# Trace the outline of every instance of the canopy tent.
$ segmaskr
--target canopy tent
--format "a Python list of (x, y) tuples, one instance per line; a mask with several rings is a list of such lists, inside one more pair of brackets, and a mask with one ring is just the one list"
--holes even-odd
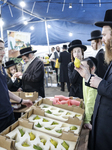
[[(1, 0), (0, 2), (2, 11), (1, 16), (3, 20), (5, 23), (3, 27), (3, 31), (4, 39), (7, 47), (7, 30), (19, 31), (26, 32), (30, 32), (31, 34), (31, 44), (34, 45), (47, 45), (47, 41), (45, 29), (45, 20), (47, 24), (51, 25), (51, 28), (48, 28), (49, 44), (52, 45), (56, 44), (69, 42), (75, 39), (80, 39), (84, 42), (82, 43), (88, 45), (91, 43), (86, 40), (90, 38), (90, 34), (92, 30), (96, 30), (97, 29), (101, 30), (101, 28), (95, 26), (94, 23), (97, 21), (103, 21), (105, 12), (107, 9), (111, 9), (112, 1), (110, 0), (23, 0), (26, 4), (22, 12), (22, 8), (20, 5), (20, 0)], [(28, 25), (24, 25), (22, 21), (28, 21)], [(34, 30), (30, 30), (30, 26), (34, 26)], [(70, 36), (69, 35), (70, 31), (74, 35)], [(69, 6), (70, 2), (72, 6), (70, 10)]]

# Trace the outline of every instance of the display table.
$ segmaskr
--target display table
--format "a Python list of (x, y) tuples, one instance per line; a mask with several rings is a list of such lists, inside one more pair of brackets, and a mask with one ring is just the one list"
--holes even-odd
[(15, 112), (18, 113), (23, 113), (29, 108), (25, 106), (20, 107), (22, 108), (16, 110), (16, 109), (13, 110), (14, 114)]
[(25, 112), (28, 108), (28, 107), (22, 105), (22, 107), (16, 110), (17, 109), (13, 109), (15, 120), (15, 121), (19, 120), (17, 119), (20, 118)]

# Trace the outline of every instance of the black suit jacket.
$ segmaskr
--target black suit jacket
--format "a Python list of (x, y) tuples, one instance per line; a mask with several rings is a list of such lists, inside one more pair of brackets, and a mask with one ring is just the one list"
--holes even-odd
[(107, 70), (103, 80), (100, 83), (98, 87), (98, 95), (97, 95), (94, 109), (93, 118), (92, 126), (91, 143), (91, 149), (89, 150), (111, 150), (112, 148), (112, 139), (111, 141), (112, 133), (112, 62), (111, 62)]
[(64, 51), (60, 53), (59, 61), (60, 63), (60, 82), (68, 82), (69, 81), (68, 74), (68, 65), (71, 60), (71, 56), (70, 53), (66, 52), (68, 51)]
[(80, 97), (78, 98), (83, 98), (82, 85), (82, 78), (78, 72), (74, 69), (74, 62), (70, 62), (68, 65), (68, 73), (70, 84), (70, 91), (69, 96)]
[(23, 91), (28, 92), (34, 92), (34, 91), (38, 92), (40, 96), (45, 97), (44, 86), (44, 66), (42, 61), (36, 57), (31, 63), (28, 67), (24, 73), (22, 77), (22, 79), (23, 87), (22, 85)]
[(20, 87), (21, 89), (22, 84), (22, 80), (18, 79), (17, 79), (13, 82), (9, 76), (7, 74), (7, 81), (8, 89), (13, 92), (17, 91)]
[(104, 50), (102, 49), (100, 50), (99, 51), (96, 56), (97, 62), (97, 68), (95, 74), (96, 72), (96, 76), (97, 75), (102, 78), (103, 78), (108, 67), (105, 61), (104, 60)]

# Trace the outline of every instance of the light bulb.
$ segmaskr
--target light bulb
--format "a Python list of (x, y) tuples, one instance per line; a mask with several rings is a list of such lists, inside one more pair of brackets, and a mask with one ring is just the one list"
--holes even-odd
[(32, 26), (29, 28), (32, 30), (34, 30), (34, 27)]
[(50, 28), (51, 28), (51, 25), (48, 24), (47, 27)]
[(72, 3), (69, 3), (69, 8), (72, 8)]
[(20, 4), (21, 7), (25, 7), (25, 5), (26, 5), (24, 1), (21, 1)]
[(72, 36), (74, 34), (70, 32), (69, 35), (70, 36)]
[(24, 21), (24, 25), (27, 25), (29, 23), (26, 21)]

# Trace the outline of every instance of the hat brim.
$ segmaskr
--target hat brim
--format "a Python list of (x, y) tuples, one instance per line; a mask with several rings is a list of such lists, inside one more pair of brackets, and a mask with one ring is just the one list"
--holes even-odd
[(102, 36), (98, 36), (100, 37), (94, 37), (90, 39), (86, 40), (89, 41), (90, 41), (98, 39), (102, 39)]
[(21, 58), (21, 57), (31, 53), (34, 53), (38, 51), (36, 50), (31, 51), (29, 53), (29, 51), (22, 54), (17, 57), (17, 58)]
[(7, 70), (7, 68), (17, 65), (19, 63), (15, 63), (13, 64), (8, 65), (10, 66), (3, 67), (6, 68)]
[(99, 21), (101, 22), (96, 22), (95, 25), (99, 27), (108, 26), (112, 27), (112, 21), (101, 21), (103, 22)]
[(69, 49), (67, 48), (63, 48), (62, 46), (62, 49)]
[(88, 48), (84, 45), (76, 44), (78, 45), (75, 45), (71, 46), (68, 50), (70, 54), (73, 49), (74, 48), (79, 47), (83, 49), (84, 49), (84, 51)]

